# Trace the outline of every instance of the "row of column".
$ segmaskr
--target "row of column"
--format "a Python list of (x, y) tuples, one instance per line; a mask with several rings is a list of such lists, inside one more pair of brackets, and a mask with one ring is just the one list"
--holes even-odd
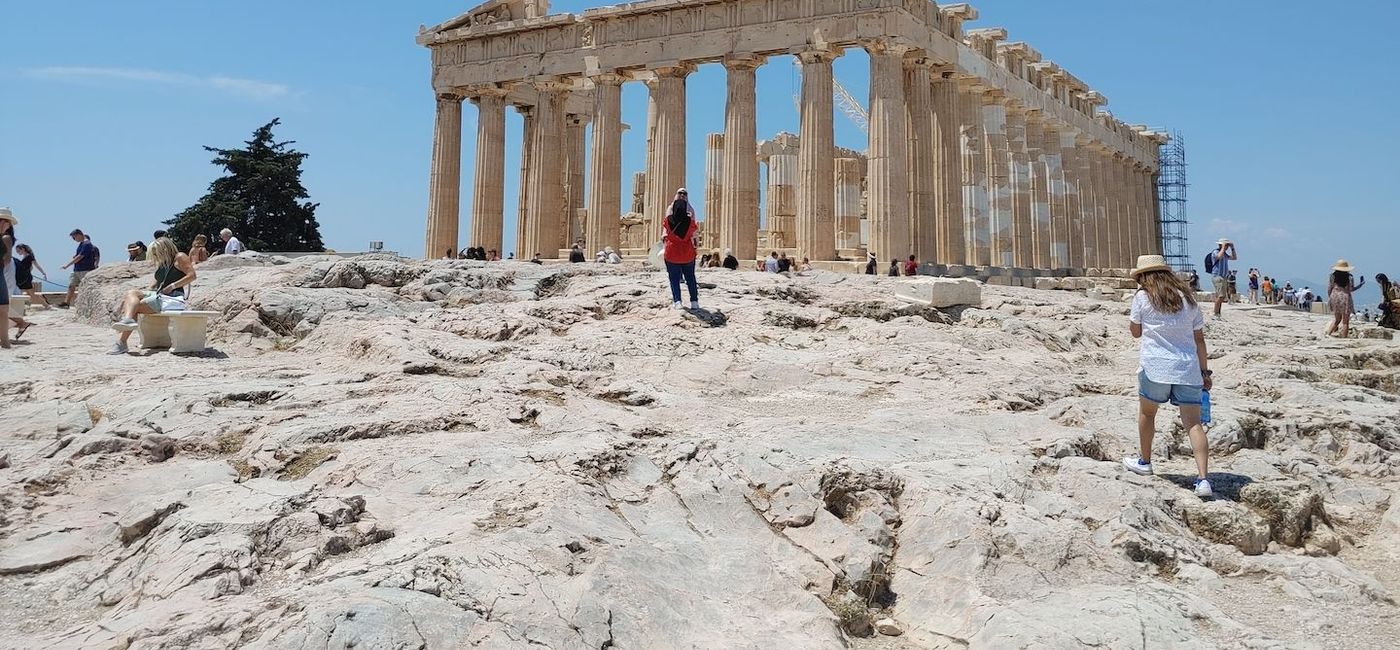
[[(1050, 123), (974, 79), (963, 79), (912, 48), (877, 40), (864, 43), (870, 59), (869, 146), (866, 162), (835, 156), (832, 64), (840, 49), (811, 47), (794, 50), (802, 68), (800, 147), (796, 163), (795, 247), (799, 255), (823, 261), (860, 244), (860, 173), (865, 172), (868, 250), (883, 262), (911, 255), (935, 263), (1048, 269), (1129, 267), (1137, 254), (1160, 252), (1154, 180), (1149, 170), (1064, 126)], [(519, 108), (525, 120), (517, 255), (554, 258), (576, 238), (584, 239), (588, 252), (619, 244), (618, 208), (621, 190), (621, 86), (629, 77), (608, 73), (592, 76), (595, 103), (588, 121), (563, 112), (570, 85), (554, 78), (533, 81), (537, 104)], [(759, 224), (755, 70), (766, 58), (755, 55), (733, 55), (722, 60), (727, 72), (725, 127), (717, 168), (720, 197), (705, 197), (719, 212), (706, 215), (716, 243), (742, 259), (756, 259)], [(656, 234), (672, 194), (686, 179), (686, 78), (694, 66), (679, 64), (650, 70), (644, 215), (648, 238)], [(500, 250), (503, 237), (504, 115), (507, 90), (494, 86), (469, 91), (479, 111), (470, 244)], [(461, 95), (441, 94), (437, 101), (426, 250), (434, 258), (456, 248), (461, 146)], [(583, 171), (583, 157), (589, 158), (585, 215)], [(584, 142), (584, 121), (593, 123), (591, 141)]]

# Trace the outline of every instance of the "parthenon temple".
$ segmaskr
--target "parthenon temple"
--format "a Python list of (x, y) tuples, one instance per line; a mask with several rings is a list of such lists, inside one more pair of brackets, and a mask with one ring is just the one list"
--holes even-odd
[[(425, 249), (431, 259), (464, 244), (502, 250), (504, 228), (505, 108), (511, 105), (524, 116), (516, 256), (559, 258), (578, 240), (591, 252), (610, 246), (639, 255), (656, 240), (673, 192), (686, 184), (688, 76), (701, 64), (722, 64), (728, 76), (723, 131), (705, 140), (705, 186), (690, 193), (701, 213), (703, 243), (752, 261), (771, 248), (820, 263), (876, 256), (882, 265), (914, 254), (920, 261), (945, 268), (1013, 268), (1035, 274), (1072, 274), (1130, 267), (1137, 254), (1162, 253), (1156, 190), (1159, 149), (1167, 136), (1141, 125), (1127, 125), (1105, 110), (1106, 98), (1026, 43), (1009, 41), (1005, 28), (964, 29), (979, 13), (968, 4), (940, 4), (927, 0), (651, 0), (590, 9), (578, 14), (549, 14), (547, 0), (490, 0), (463, 15), (419, 32), (418, 43), (431, 49), (437, 107)], [(869, 58), (868, 147), (863, 153), (834, 146), (834, 60), (856, 47)], [(794, 56), (800, 68), (799, 131), (761, 140), (756, 130), (756, 69), (781, 54)], [(623, 211), (621, 86), (635, 80), (648, 88), (645, 171), (633, 175), (631, 210)], [(478, 116), (469, 234), (459, 234), (463, 99), (476, 104)], [(760, 165), (767, 165), (766, 206), (760, 206)]]

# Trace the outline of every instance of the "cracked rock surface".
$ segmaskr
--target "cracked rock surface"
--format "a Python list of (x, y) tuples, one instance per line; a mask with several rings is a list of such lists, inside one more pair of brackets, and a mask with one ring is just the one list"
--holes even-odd
[(1216, 371), (1212, 468), (1218, 499), (1204, 504), (1188, 490), (1194, 469), (1186, 436), (1163, 410), (1153, 478), (1127, 474), (1116, 461), (1135, 447), (1135, 345), (1126, 332), (1127, 306), (1063, 292), (986, 286), (981, 307), (918, 310), (895, 301), (890, 277), (814, 273), (806, 276), (701, 271), (703, 312), (672, 311), (663, 274), (624, 266), (408, 261), (384, 255), (355, 258), (216, 258), (201, 268), (193, 306), (215, 312), (206, 353), (101, 355), (113, 333), (103, 328), (122, 290), (143, 284), (149, 269), (115, 264), (89, 276), (73, 312), (38, 312), (35, 327), (0, 363), (0, 548), (0, 648), (629, 648), (1383, 648), (1400, 635), (1400, 505), (1393, 497), (1400, 456), (1400, 345), (1376, 331), (1352, 341), (1320, 338), (1321, 320), (1296, 312), (1231, 309), (1207, 329)]

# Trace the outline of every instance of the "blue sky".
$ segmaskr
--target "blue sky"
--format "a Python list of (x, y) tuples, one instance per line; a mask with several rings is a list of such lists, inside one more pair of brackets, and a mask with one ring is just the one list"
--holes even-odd
[[(285, 122), (277, 134), (309, 154), (304, 181), (316, 202), (326, 244), (339, 250), (361, 250), (374, 238), (406, 254), (421, 254), (433, 112), (427, 51), (413, 43), (417, 27), (453, 17), (476, 3), (440, 0), (394, 3), (377, 1), (163, 0), (127, 2), (13, 0), (0, 4), (0, 201), (22, 217), (21, 238), (35, 246), (47, 267), (56, 268), (71, 254), (67, 231), (82, 226), (112, 258), (202, 195), (217, 172), (201, 145), (235, 146), (273, 116)], [(1267, 274), (1321, 283), (1333, 260), (1347, 256), (1368, 276), (1382, 270), (1400, 276), (1400, 199), (1396, 178), (1400, 131), (1397, 120), (1400, 3), (1376, 0), (1321, 5), (1297, 0), (1181, 0), (1170, 2), (983, 0), (975, 3), (984, 18), (968, 27), (1002, 26), (1106, 95), (1120, 119), (1183, 131), (1188, 141), (1192, 254), (1199, 259), (1219, 235), (1238, 241), (1242, 268), (1258, 266)], [(703, 66), (689, 81), (689, 187), (703, 188), (703, 135), (723, 130), (724, 74), (719, 66)], [(798, 127), (792, 95), (801, 87), (790, 58), (780, 56), (759, 70), (759, 137)], [(641, 170), (644, 155), (645, 89), (630, 83), (624, 89), (624, 121), (636, 126), (624, 138), (624, 175)], [(836, 77), (861, 99), (866, 93), (866, 59), (855, 50), (836, 62)], [(463, 227), (469, 214), (474, 109), (464, 119)], [(507, 170), (518, 169), (519, 117), (508, 113)], [(864, 136), (838, 117), (837, 144), (864, 149)], [(572, 12), (604, 2), (555, 0), (553, 12)], [(514, 216), (515, 178), (507, 178), (507, 232)]]

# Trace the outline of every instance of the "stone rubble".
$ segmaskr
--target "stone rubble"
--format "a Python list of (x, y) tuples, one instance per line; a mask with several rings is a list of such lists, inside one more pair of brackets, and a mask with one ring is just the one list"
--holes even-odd
[(103, 356), (116, 297), (145, 280), (141, 268), (113, 264), (89, 276), (73, 312), (44, 312), (0, 374), (0, 646), (84, 648), (621, 648), (1386, 647), (1399, 633), (1400, 508), (1393, 497), (1400, 451), (1400, 346), (1389, 338), (1323, 339), (1312, 316), (1287, 311), (1259, 320), (1234, 307), (1207, 329), (1217, 374), (1212, 469), (1218, 499), (1203, 502), (1189, 492), (1193, 466), (1184, 433), (1163, 413), (1153, 478), (1124, 473), (1116, 460), (1134, 449), (1136, 347), (1126, 332), (1126, 306), (1059, 291), (983, 286), (977, 306), (933, 307), (898, 300), (895, 279), (875, 276), (701, 271), (703, 311), (670, 310), (663, 274), (633, 266), (402, 261), (389, 255), (353, 258), (217, 258), (201, 266), (194, 306), (218, 312), (205, 353)]

